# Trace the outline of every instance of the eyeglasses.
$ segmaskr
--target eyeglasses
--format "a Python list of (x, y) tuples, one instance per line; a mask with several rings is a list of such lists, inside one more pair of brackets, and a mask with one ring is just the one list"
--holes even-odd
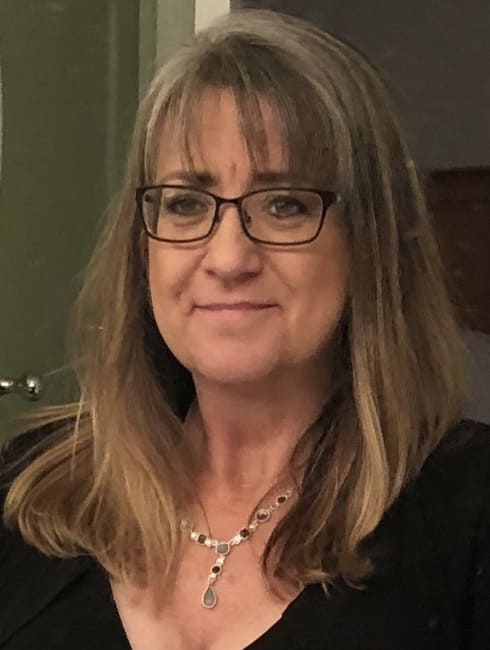
[(210, 236), (220, 222), (221, 207), (225, 204), (231, 204), (237, 207), (242, 227), (246, 235), (253, 241), (274, 245), (296, 245), (309, 243), (317, 237), (323, 225), (328, 208), (333, 204), (340, 201), (340, 196), (333, 192), (306, 188), (281, 187), (254, 191), (233, 199), (227, 199), (206, 191), (179, 185), (155, 185), (136, 188), (136, 200), (139, 214), (143, 221), (147, 234), (152, 238), (159, 241), (177, 243), (188, 243), (203, 240)]

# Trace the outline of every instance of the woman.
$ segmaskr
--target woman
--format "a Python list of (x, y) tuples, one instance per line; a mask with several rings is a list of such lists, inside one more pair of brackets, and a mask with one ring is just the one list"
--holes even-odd
[(82, 393), (80, 402), (42, 415), (39, 429), (18, 438), (7, 452), (3, 577), (0, 649), (100, 648), (146, 650), (269, 648), (488, 649), (490, 637), (485, 609), (489, 602), (489, 429), (461, 419), (464, 396), (460, 338), (441, 278), (441, 269), (414, 165), (387, 93), (373, 68), (352, 48), (298, 20), (265, 12), (234, 13), (198, 36), (161, 68), (140, 108), (120, 204), (96, 251), (79, 301), (77, 365)]

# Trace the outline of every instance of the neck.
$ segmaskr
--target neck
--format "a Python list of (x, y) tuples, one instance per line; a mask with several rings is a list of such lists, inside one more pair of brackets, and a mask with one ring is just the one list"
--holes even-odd
[(328, 386), (326, 381), (319, 381), (317, 372), (313, 380), (297, 372), (276, 380), (250, 385), (220, 385), (195, 377), (197, 400), (186, 422), (190, 436), (199, 441), (200, 467), (199, 492), (213, 497), (221, 494), (224, 502), (232, 497), (236, 506), (242, 501), (248, 505), (254, 499), (266, 493), (274, 486), (282, 487), (291, 482), (289, 463), (292, 454), (301, 437), (320, 415), (326, 399)]

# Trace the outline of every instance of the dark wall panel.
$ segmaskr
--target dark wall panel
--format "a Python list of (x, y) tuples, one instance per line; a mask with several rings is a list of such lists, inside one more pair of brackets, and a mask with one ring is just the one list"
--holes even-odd
[(427, 168), (438, 169), (490, 166), (490, 76), (489, 72), (490, 52), (490, 0), (429, 0), (371, 0), (367, 3), (354, 0), (234, 0), (231, 8), (266, 8), (302, 17), (354, 43), (383, 71), (393, 87), (410, 132), (419, 161)]

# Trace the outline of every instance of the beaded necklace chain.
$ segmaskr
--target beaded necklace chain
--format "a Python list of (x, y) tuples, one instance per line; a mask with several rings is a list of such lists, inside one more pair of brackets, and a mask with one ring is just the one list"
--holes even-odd
[(293, 489), (289, 487), (285, 492), (279, 495), (272, 504), (268, 507), (257, 510), (251, 523), (247, 526), (239, 530), (232, 538), (227, 541), (221, 541), (194, 530), (192, 522), (185, 519), (181, 521), (182, 529), (188, 533), (190, 540), (203, 547), (214, 550), (217, 555), (216, 559), (210, 570), (205, 588), (202, 595), (201, 602), (204, 607), (208, 609), (215, 608), (217, 601), (217, 597), (214, 585), (217, 579), (222, 573), (225, 562), (230, 553), (232, 548), (251, 538), (254, 533), (260, 524), (267, 522), (271, 517), (272, 513), (286, 503), (291, 496)]

